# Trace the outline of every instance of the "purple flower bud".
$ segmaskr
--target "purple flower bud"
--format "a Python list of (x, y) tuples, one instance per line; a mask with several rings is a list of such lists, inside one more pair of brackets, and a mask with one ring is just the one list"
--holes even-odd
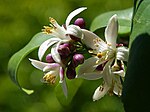
[(67, 44), (63, 44), (59, 46), (58, 50), (59, 54), (63, 57), (66, 57), (71, 53), (69, 48)]
[(74, 25), (76, 25), (83, 29), (84, 27), (85, 29), (85, 22), (83, 18), (79, 18), (75, 20)]
[(64, 43), (63, 45), (66, 47), (68, 47), (70, 51), (73, 51), (75, 48), (73, 44), (69, 43)]
[(68, 67), (66, 73), (67, 78), (70, 79), (74, 79), (76, 76), (76, 72), (74, 68), (72, 67)]
[(84, 63), (84, 56), (81, 54), (75, 54), (73, 57), (73, 63), (74, 67), (76, 67), (80, 64)]
[(68, 47), (69, 49), (70, 45), (69, 43), (64, 43), (62, 44), (64, 47)]
[(50, 63), (54, 63), (55, 61), (54, 62), (53, 58), (51, 54), (48, 54), (46, 57), (46, 62)]

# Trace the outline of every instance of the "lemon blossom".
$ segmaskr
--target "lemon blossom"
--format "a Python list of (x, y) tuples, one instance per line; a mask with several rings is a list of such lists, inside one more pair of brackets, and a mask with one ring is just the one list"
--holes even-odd
[(61, 84), (65, 97), (66, 96), (67, 98), (68, 90), (67, 92), (67, 87), (64, 76), (64, 71), (62, 67), (61, 68), (60, 64), (56, 63), (47, 63), (39, 61), (32, 59), (28, 59), (30, 60), (32, 65), (36, 68), (43, 71), (44, 73), (44, 74), (43, 78), (44, 82), (52, 84), (54, 84), (58, 76), (60, 79), (59, 83)]
[(117, 15), (113, 15), (110, 19), (107, 26), (105, 30), (105, 41), (104, 41), (95, 34), (87, 30), (82, 30), (84, 36), (82, 40), (91, 50), (89, 52), (96, 56), (94, 56), (85, 60), (85, 62), (80, 66), (77, 78), (82, 78), (90, 80), (94, 80), (98, 79), (103, 78), (104, 81), (103, 84), (98, 87), (95, 91), (93, 97), (93, 101), (98, 100), (103, 97), (106, 93), (110, 93), (111, 94), (115, 93), (115, 94), (120, 96), (122, 92), (122, 84), (123, 78), (125, 75), (124, 61), (127, 61), (128, 57), (128, 49), (125, 47), (121, 45), (117, 45), (116, 43), (118, 31), (118, 24)]
[(51, 22), (50, 26), (44, 26), (43, 32), (47, 34), (52, 35), (55, 37), (50, 39), (49, 39), (42, 43), (38, 51), (38, 54), (39, 60), (43, 60), (42, 59), (47, 49), (52, 46), (51, 51), (52, 56), (55, 61), (62, 64), (60, 54), (59, 56), (58, 49), (60, 44), (69, 42), (71, 40), (70, 35), (75, 37), (82, 38), (83, 35), (81, 30), (79, 26), (75, 25), (69, 25), (71, 20), (72, 20), (73, 17), (80, 13), (87, 8), (85, 7), (81, 7), (83, 8), (79, 8), (70, 13), (66, 20), (65, 24), (61, 26), (57, 23), (55, 19), (51, 18), (50, 19), (50, 24)]

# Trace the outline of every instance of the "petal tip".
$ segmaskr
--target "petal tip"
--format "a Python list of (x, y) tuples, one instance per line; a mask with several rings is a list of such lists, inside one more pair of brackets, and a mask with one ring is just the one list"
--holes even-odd
[(68, 16), (66, 20), (66, 25), (67, 27), (70, 23), (70, 22), (74, 16), (78, 15), (80, 13), (86, 9), (88, 8), (86, 7), (81, 7), (71, 12)]

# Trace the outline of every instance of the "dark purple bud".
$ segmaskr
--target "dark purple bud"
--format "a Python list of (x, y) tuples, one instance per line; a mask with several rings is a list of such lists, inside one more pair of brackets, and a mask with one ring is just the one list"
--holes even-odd
[(73, 51), (75, 48), (73, 44), (69, 43), (64, 43), (63, 45), (66, 47), (68, 47), (70, 51)]
[(84, 63), (84, 56), (81, 54), (75, 54), (73, 57), (73, 63), (74, 67), (76, 67), (80, 64)]
[(67, 78), (70, 79), (74, 79), (76, 76), (76, 72), (74, 68), (72, 67), (68, 67), (66, 73)]
[(79, 18), (75, 20), (74, 25), (76, 25), (83, 29), (84, 27), (85, 29), (85, 22), (83, 18)]
[(46, 62), (50, 63), (54, 63), (55, 61), (54, 62), (53, 58), (51, 54), (48, 54), (46, 57)]
[(71, 53), (69, 48), (67, 44), (63, 44), (59, 46), (58, 50), (59, 54), (63, 57), (66, 57)]
[(66, 47), (70, 48), (70, 44), (68, 43), (65, 43), (61, 44), (65, 47)]

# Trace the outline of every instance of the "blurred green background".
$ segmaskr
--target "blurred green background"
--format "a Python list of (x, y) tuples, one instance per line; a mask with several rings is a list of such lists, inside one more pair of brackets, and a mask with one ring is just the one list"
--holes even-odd
[(79, 15), (78, 17), (84, 17), (86, 24), (86, 28), (89, 29), (91, 23), (95, 17), (102, 13), (112, 10), (118, 10), (128, 8), (133, 6), (133, 0), (0, 0), (0, 112), (123, 112), (123, 107), (120, 99), (115, 96), (107, 96), (99, 101), (95, 102), (92, 101), (92, 95), (94, 91), (100, 83), (100, 81), (84, 81), (82, 85), (79, 89), (71, 104), (65, 107), (60, 104), (55, 95), (54, 88), (55, 86), (43, 84), (39, 81), (42, 77), (43, 73), (37, 70), (31, 66), (27, 58), (29, 57), (36, 58), (38, 52), (36, 51), (30, 54), (21, 64), (19, 71), (19, 76), (20, 82), (23, 86), (27, 88), (34, 89), (35, 93), (31, 95), (27, 95), (18, 89), (18, 87), (11, 81), (7, 72), (7, 64), (11, 56), (16, 52), (25, 46), (36, 33), (40, 32), (44, 25), (49, 25), (49, 17), (53, 17), (57, 20), (59, 24), (63, 24), (68, 14), (75, 9), (82, 6), (86, 6), (88, 9)]

